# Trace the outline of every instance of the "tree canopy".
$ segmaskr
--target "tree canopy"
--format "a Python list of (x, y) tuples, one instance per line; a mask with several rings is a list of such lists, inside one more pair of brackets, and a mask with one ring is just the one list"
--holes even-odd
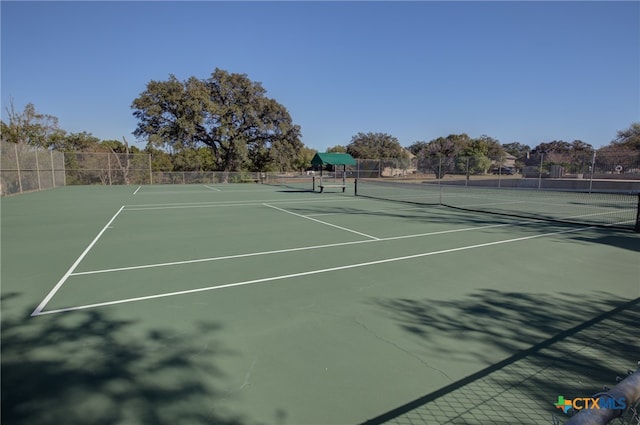
[(427, 167), (433, 169), (438, 178), (442, 178), (446, 173), (463, 171), (469, 174), (485, 173), (489, 168), (493, 160), (499, 160), (505, 153), (498, 140), (485, 135), (475, 138), (471, 138), (465, 133), (451, 134), (446, 137), (439, 137), (428, 142), (420, 141), (413, 143), (408, 149), (413, 154)]
[(326, 152), (331, 153), (347, 153), (347, 147), (342, 145), (336, 145), (332, 147), (326, 149)]
[(631, 124), (629, 128), (617, 132), (617, 137), (610, 144), (639, 152), (640, 152), (640, 122), (636, 122)]
[(407, 154), (399, 142), (397, 138), (385, 133), (360, 133), (352, 137), (351, 141), (346, 147), (346, 152), (355, 158), (372, 159), (406, 158)]
[[(139, 121), (133, 134), (147, 142), (143, 152), (150, 154), (152, 169), (160, 171), (287, 171), (307, 169), (316, 150), (302, 145), (300, 127), (294, 124), (286, 108), (274, 100), (266, 97), (266, 89), (243, 74), (232, 74), (217, 68), (208, 80), (200, 80), (194, 77), (182, 82), (171, 74), (167, 81), (151, 81), (131, 105)], [(453, 134), (428, 141), (417, 141), (404, 149), (395, 137), (385, 133), (361, 132), (352, 137), (348, 145), (334, 145), (328, 152), (346, 152), (359, 159), (407, 159), (407, 150), (424, 164), (443, 173), (453, 172), (482, 173), (508, 153), (516, 157), (516, 167), (539, 166), (543, 158), (545, 164), (559, 165), (571, 172), (586, 172), (595, 160), (595, 169), (636, 171), (640, 164), (640, 122), (634, 122), (629, 127), (619, 131), (610, 143), (595, 150), (593, 146), (580, 140), (543, 142), (532, 148), (518, 142), (502, 144), (486, 134), (473, 139), (465, 133)], [(126, 140), (101, 140), (88, 132), (68, 133), (62, 129), (56, 116), (38, 111), (32, 103), (27, 103), (22, 111), (15, 110), (12, 98), (6, 110), (7, 120), (1, 120), (1, 141), (69, 152), (89, 152), (123, 154), (141, 152), (136, 146), (129, 146)]]
[(525, 158), (531, 152), (531, 147), (527, 145), (517, 142), (512, 142), (510, 143), (502, 144), (502, 147), (505, 152), (515, 157), (520, 160)]
[(149, 144), (158, 147), (167, 147), (176, 152), (186, 149), (195, 149), (205, 146), (210, 149), (217, 169), (228, 171), (249, 170), (287, 169), (293, 166), (302, 148), (300, 127), (294, 124), (286, 108), (274, 100), (265, 96), (266, 91), (260, 83), (251, 81), (246, 74), (231, 73), (217, 68), (208, 79), (202, 80), (192, 77), (182, 82), (172, 75), (165, 81), (150, 81), (143, 92), (132, 102), (133, 114), (139, 121), (134, 135), (140, 138), (146, 138)]
[(610, 168), (618, 166), (625, 168), (632, 168), (636, 169), (640, 167), (640, 122), (636, 122), (626, 129), (618, 131), (616, 136), (609, 145), (603, 147), (597, 150), (596, 164)]
[(40, 113), (36, 111), (35, 106), (31, 103), (27, 103), (22, 112), (16, 111), (12, 99), (6, 110), (9, 122), (1, 121), (0, 133), (3, 141), (14, 143), (23, 143), (34, 146), (44, 148), (50, 147), (52, 143), (59, 140), (64, 137), (65, 133), (59, 126), (59, 122), (58, 118), (52, 115)]

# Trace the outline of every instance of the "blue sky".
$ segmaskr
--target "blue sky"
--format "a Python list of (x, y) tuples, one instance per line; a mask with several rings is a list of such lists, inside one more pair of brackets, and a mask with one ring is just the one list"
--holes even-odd
[(322, 151), (334, 145), (347, 145), (358, 132), (384, 132), (396, 137), (405, 146), (454, 133), (492, 136), (504, 144), (516, 141), (532, 146), (553, 140), (581, 140), (596, 147), (608, 144), (619, 131), (640, 120), (640, 2), (432, 2), (428, 1), (396, 2), (204, 2), (61, 2), (1, 1), (2, 34), (1, 95), (3, 120), (10, 98), (20, 112), (26, 103), (33, 103), (37, 111), (59, 117), (61, 127), (70, 132), (88, 132), (101, 139), (135, 140), (131, 134), (137, 123), (129, 106), (151, 80), (166, 80), (171, 73), (182, 81), (192, 76), (206, 80), (216, 68), (247, 75), (253, 81), (261, 82), (268, 95), (286, 107), (302, 131), (304, 145)]

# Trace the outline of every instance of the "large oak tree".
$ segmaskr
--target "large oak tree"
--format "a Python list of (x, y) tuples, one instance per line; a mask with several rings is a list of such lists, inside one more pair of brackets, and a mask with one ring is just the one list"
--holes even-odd
[(134, 136), (147, 139), (148, 144), (157, 147), (170, 148), (174, 153), (185, 149), (196, 149), (205, 146), (211, 149), (216, 169), (225, 171), (291, 169), (303, 147), (300, 137), (300, 127), (294, 124), (286, 108), (273, 99), (266, 97), (266, 91), (260, 83), (251, 81), (245, 74), (231, 73), (217, 68), (208, 79), (202, 80), (192, 77), (182, 82), (172, 75), (165, 81), (150, 81), (143, 92), (132, 103), (133, 114), (139, 121)]
[(381, 159), (400, 158), (405, 159), (407, 154), (400, 144), (397, 138), (385, 133), (375, 133), (371, 132), (365, 133), (361, 132), (352, 137), (351, 141), (346, 147), (346, 151), (355, 158), (368, 159)]
[(608, 145), (598, 149), (596, 159), (596, 168), (605, 171), (613, 171), (619, 166), (628, 172), (632, 172), (636, 173), (640, 166), (640, 122), (634, 122), (626, 129), (618, 131), (615, 139)]

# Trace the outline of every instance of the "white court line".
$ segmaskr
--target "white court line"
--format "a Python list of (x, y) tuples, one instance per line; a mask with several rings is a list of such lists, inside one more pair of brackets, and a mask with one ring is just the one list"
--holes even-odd
[[(536, 206), (543, 204), (546, 206), (550, 206), (575, 209), (575, 208), (586, 209), (588, 208), (593, 209), (604, 209), (608, 208), (605, 206), (590, 204), (581, 204), (577, 206), (571, 203), (565, 203), (543, 202), (544, 199), (556, 199), (557, 197), (548, 196), (537, 199), (529, 200), (520, 200), (516, 201), (505, 199), (491, 197), (487, 198), (479, 195), (469, 195), (461, 194), (459, 195), (449, 195), (443, 198), (445, 199), (458, 198), (471, 198), (495, 200), (497, 202), (493, 204), (474, 204), (456, 205), (454, 206), (462, 208), (487, 205), (498, 205), (520, 203), (532, 204)], [(625, 210), (630, 209), (634, 210), (634, 206), (630, 206), (629, 208), (624, 208)], [(572, 202), (576, 200), (571, 199), (568, 201)]]
[(370, 209), (368, 210), (361, 210), (361, 212), (348, 212), (340, 211), (321, 213), (308, 214), (305, 216), (310, 217), (328, 216), (337, 215), (343, 215), (347, 214), (354, 215), (358, 215), (362, 214), (366, 215), (376, 213), (384, 212), (388, 212), (419, 211), (429, 212), (431, 211), (426, 209), (430, 207), (435, 208), (439, 208), (442, 206), (436, 205), (426, 205), (418, 207), (396, 208)]
[(289, 248), (277, 250), (265, 251), (216, 257), (151, 264), (89, 271), (73, 273), (70, 276), (76, 276), (125, 271), (190, 264), (259, 256), (311, 250), (344, 246), (367, 243), (371, 243), (389, 241), (421, 237), (477, 230), (491, 228), (532, 223), (532, 220), (518, 222), (497, 224), (465, 228), (424, 233), (382, 238), (376, 240), (372, 239), (327, 244), (294, 248)]
[(142, 186), (138, 186), (138, 188), (133, 192), (133, 196), (134, 195), (140, 190)]
[[(573, 218), (586, 217), (602, 215), (615, 214), (624, 214), (628, 212), (634, 213), (633, 212), (632, 210), (617, 210), (615, 211), (610, 211), (595, 213), (578, 215), (574, 216), (568, 216), (563, 218), (565, 219), (569, 219)], [(622, 222), (620, 223), (615, 223), (618, 224), (624, 223)]]
[(327, 200), (336, 201), (347, 201), (351, 200), (343, 197), (338, 198), (326, 198), (315, 200), (304, 199), (294, 200), (270, 200), (244, 201), (237, 201), (233, 202), (229, 201), (190, 203), (160, 204), (151, 204), (129, 205), (124, 206), (126, 211), (158, 210), (165, 209), (197, 208), (210, 207), (231, 207), (254, 206), (262, 206), (265, 202), (283, 204), (322, 202), (326, 202)]
[[(187, 260), (122, 267), (106, 269), (102, 269), (71, 273), (70, 276), (77, 276), (126, 271), (192, 264), (258, 256), (269, 255), (337, 247), (367, 243), (389, 241), (454, 233), (484, 229), (536, 223), (540, 222), (545, 220), (531, 219), (523, 221), (504, 223), (447, 230), (382, 238), (353, 241), (309, 246), (294, 248), (289, 248), (274, 250), (253, 252), (249, 253)], [(612, 223), (611, 225), (624, 224), (625, 222)], [(582, 216), (579, 215), (566, 218), (577, 218)], [(414, 209), (401, 209), (401, 211)], [(388, 211), (386, 209), (377, 211)]]
[(114, 215), (82, 253), (53, 288), (39, 305), (35, 309), (31, 316), (36, 316), (40, 314), (48, 302), (52, 299), (55, 294), (62, 286), (75, 269), (88, 253), (98, 240), (125, 207), (123, 205)]
[(523, 237), (485, 243), (437, 251), (433, 251), (411, 255), (366, 262), (296, 273), (218, 285), (195, 289), (171, 292), (112, 301), (78, 306), (45, 311), (34, 312), (32, 316), (52, 314), (75, 311), (105, 306), (148, 300), (215, 290), (249, 285), (312, 275), (357, 268), (412, 259), (493, 246), (498, 245), (567, 233), (580, 231), (593, 228), (593, 226), (581, 228), (572, 229)]
[(268, 204), (264, 203), (263, 205), (295, 216), (316, 222), (322, 224), (343, 230), (349, 232), (363, 236), (375, 240), (379, 240), (379, 238), (347, 228), (330, 223), (326, 222), (310, 217), (295, 213), (275, 206)]
[[(626, 213), (634, 213), (633, 209), (622, 209), (613, 211), (609, 210), (602, 212), (576, 215), (551, 217), (557, 221), (559, 221), (577, 218), (616, 214), (622, 215)], [(512, 202), (508, 202), (488, 204), (469, 204), (452, 206), (455, 208), (463, 208), (482, 206), (499, 205), (503, 205), (517, 203), (531, 203), (528, 201), (514, 201)], [(605, 226), (610, 226), (620, 224), (624, 224), (635, 220), (630, 220), (621, 222), (601, 224)], [(508, 210), (510, 212), (514, 215), (520, 213), (528, 214), (528, 211)], [(484, 211), (480, 210), (479, 213), (493, 213), (497, 212), (500, 213), (499, 210), (494, 210)], [(549, 213), (547, 211), (535, 212), (534, 210), (533, 214), (537, 214), (539, 216)], [(544, 204), (546, 205), (572, 207), (571, 205), (553, 204)], [(601, 209), (605, 207), (591, 206), (585, 206), (588, 208), (597, 208)], [(538, 203), (532, 202), (536, 204)]]
[(204, 186), (204, 187), (215, 191), (221, 192), (222, 190), (211, 186), (205, 185)]
[[(530, 203), (527, 201), (501, 201), (499, 202), (498, 202), (474, 204), (454, 205), (454, 207), (465, 208), (471, 207), (486, 206), (506, 205), (513, 204)], [(447, 205), (446, 202), (445, 205)]]

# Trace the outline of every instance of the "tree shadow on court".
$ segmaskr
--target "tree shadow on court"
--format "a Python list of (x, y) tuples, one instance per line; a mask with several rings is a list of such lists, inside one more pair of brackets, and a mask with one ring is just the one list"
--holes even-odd
[(632, 233), (628, 231), (606, 228), (594, 228), (589, 230), (588, 234), (578, 233), (571, 235), (571, 239), (575, 241), (587, 243), (595, 243), (633, 251), (640, 252), (640, 239), (637, 234)]
[[(640, 298), (631, 301), (613, 297), (604, 293), (586, 296), (566, 293), (559, 298), (538, 294), (480, 290), (461, 300), (374, 299), (373, 303), (383, 308), (389, 316), (421, 346), (441, 360), (464, 362), (472, 358), (488, 365), (483, 369), (366, 422), (368, 424), (381, 424), (446, 395), (469, 385), (488, 388), (490, 397), (505, 395), (513, 388), (523, 394), (523, 404), (535, 399), (546, 417), (557, 412), (552, 403), (559, 394), (580, 397), (589, 396), (602, 390), (602, 385), (614, 386), (616, 375), (625, 375), (625, 370), (619, 366), (634, 368), (640, 357), (638, 342), (638, 324), (640, 320)], [(481, 351), (459, 350), (462, 344), (477, 348), (484, 347)], [(559, 376), (549, 379), (550, 373), (542, 373), (548, 369), (559, 371)], [(489, 377), (498, 387), (479, 383)], [(460, 342), (451, 346), (441, 343), (446, 339)], [(527, 370), (521, 373), (512, 373), (520, 365)], [(496, 362), (496, 353), (503, 353), (503, 360)], [(472, 401), (467, 399), (460, 401), (468, 406)]]
[(10, 424), (49, 425), (111, 424), (120, 423), (157, 425), (200, 424), (242, 425), (256, 422), (222, 409), (218, 401), (234, 397), (215, 386), (225, 381), (225, 373), (215, 364), (217, 359), (235, 354), (216, 341), (216, 334), (220, 328), (215, 324), (201, 323), (190, 334), (160, 329), (141, 330), (136, 321), (113, 319), (97, 311), (88, 311), (29, 318), (28, 312), (22, 318), (2, 319), (2, 423)]

